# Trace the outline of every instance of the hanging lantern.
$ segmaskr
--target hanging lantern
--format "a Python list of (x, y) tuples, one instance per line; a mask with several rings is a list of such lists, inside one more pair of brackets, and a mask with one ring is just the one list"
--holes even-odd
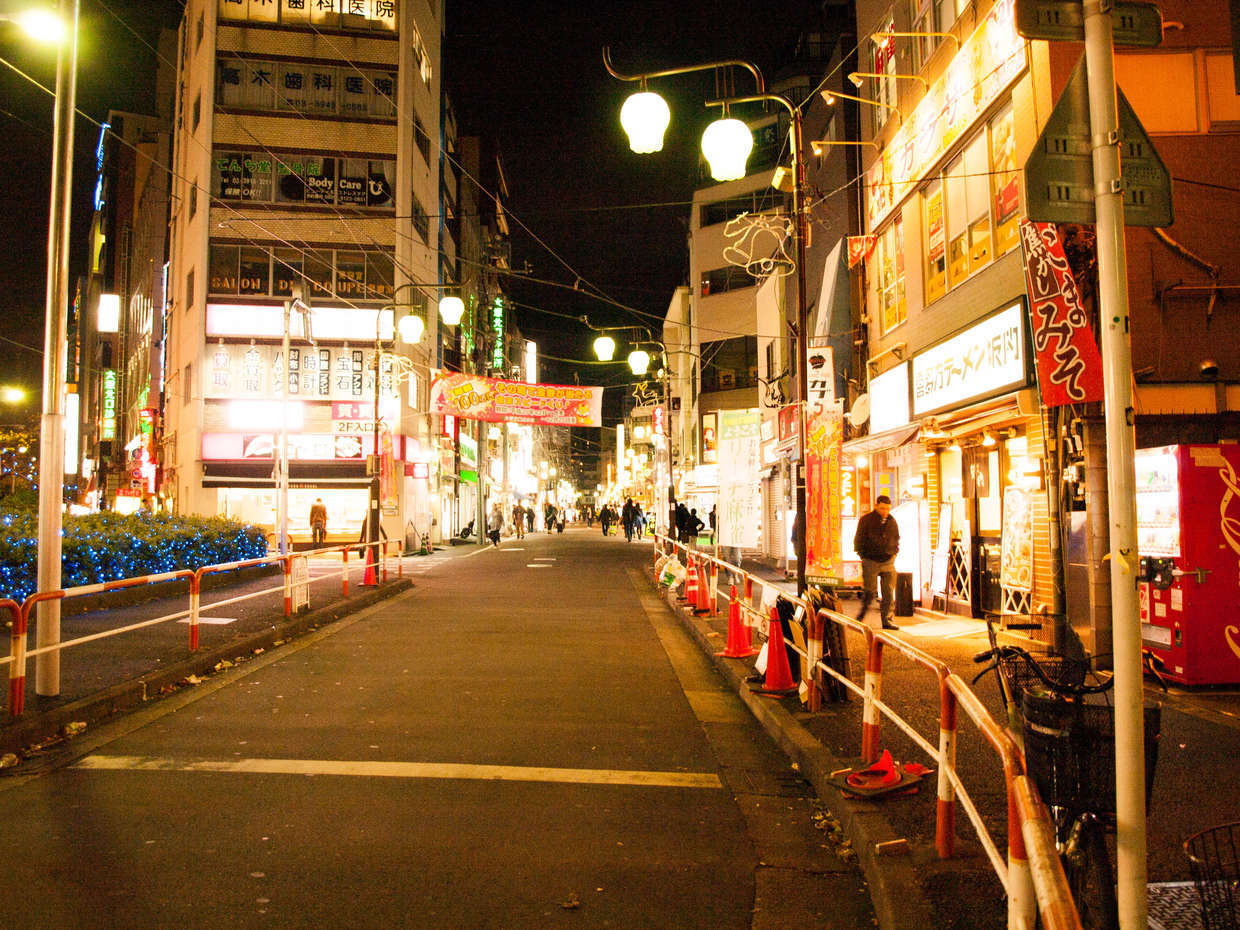
[(634, 375), (643, 375), (647, 372), (650, 361), (650, 354), (643, 350), (637, 349), (630, 353), (627, 360), (630, 367)]
[(410, 314), (401, 318), (398, 324), (398, 331), (401, 338), (406, 344), (416, 344), (420, 342), (425, 330), (425, 323), (421, 317), (416, 314)]
[(664, 134), (670, 121), (670, 110), (662, 97), (653, 92), (643, 90), (630, 96), (622, 106), (620, 117), (621, 124), (628, 136), (632, 151), (639, 154), (647, 154), (661, 151), (664, 143)]
[(442, 298), (439, 303), (439, 316), (444, 323), (451, 326), (458, 326), (463, 316), (465, 307), (461, 297), (449, 295)]
[(747, 160), (753, 147), (752, 133), (743, 121), (732, 118), (724, 118), (709, 124), (702, 137), (702, 151), (710, 167), (712, 178), (717, 181), (736, 180), (745, 177)]
[(614, 339), (608, 336), (604, 335), (599, 337), (594, 341), (593, 346), (597, 358), (601, 361), (611, 361), (614, 357), (616, 345)]

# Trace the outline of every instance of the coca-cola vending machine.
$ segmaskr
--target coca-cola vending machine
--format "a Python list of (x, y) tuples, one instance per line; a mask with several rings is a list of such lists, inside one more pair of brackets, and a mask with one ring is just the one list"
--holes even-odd
[(1136, 493), (1139, 551), (1141, 558), (1140, 609), (1143, 642), (1165, 663), (1165, 677), (1187, 685), (1240, 684), (1240, 445), (1175, 445), (1136, 451)]

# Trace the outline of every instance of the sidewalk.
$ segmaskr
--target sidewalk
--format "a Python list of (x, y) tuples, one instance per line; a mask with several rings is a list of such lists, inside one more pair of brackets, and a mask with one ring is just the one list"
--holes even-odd
[[(1240, 757), (1240, 689), (1187, 690), (1173, 686), (1167, 695), (1147, 678), (1146, 699), (1162, 702), (1162, 734), (1147, 833), (1151, 928), (1199, 928), (1196, 894), (1182, 844), (1192, 833), (1240, 818), (1240, 779), (1236, 779), (1233, 760)], [(878, 817), (894, 836), (907, 838), (913, 854), (908, 858), (935, 927), (1004, 926), (1005, 896), (963, 811), (957, 817), (957, 859), (940, 861), (934, 850), (935, 792), (932, 778), (914, 795), (858, 804), (863, 818)], [(811, 714), (793, 697), (776, 702), (784, 713), (767, 725), (781, 730), (785, 746), (818, 745), (842, 768), (860, 763), (861, 701), (855, 698)], [(942, 661), (968, 682), (978, 671), (971, 657), (989, 647), (984, 622), (920, 610), (913, 618), (896, 617), (900, 630), (896, 635)], [(971, 797), (1002, 850), (1006, 843), (1006, 801), (1003, 778), (997, 755), (962, 716), (957, 745), (958, 768)], [(883, 699), (933, 743), (938, 740), (938, 690), (929, 686), (927, 673), (892, 650), (884, 653)], [(717, 618), (691, 618), (678, 610), (684, 622), (697, 630), (704, 647), (713, 652), (726, 641), (726, 579), (720, 578), (723, 608)], [(883, 720), (880, 744), (898, 760), (933, 764), (915, 744), (892, 723)], [(988, 673), (973, 689), (995, 718), (1003, 719), (995, 677)], [(792, 594), (796, 585), (761, 564), (746, 561), (742, 568)], [(864, 674), (864, 652), (858, 639), (849, 637), (850, 677), (860, 684)], [(738, 682), (750, 671), (750, 661), (715, 658), (717, 666)], [(860, 848), (867, 840), (867, 831), (885, 832), (884, 826), (861, 820), (862, 836), (852, 836)], [(814, 783), (824, 797), (845, 804), (834, 789)], [(854, 614), (859, 602), (846, 599), (843, 612)], [(889, 870), (894, 860), (876, 861), (878, 869)], [(884, 878), (866, 873), (877, 890)], [(878, 626), (877, 610), (866, 619)], [(770, 699), (755, 699), (759, 707)]]
[[(198, 651), (188, 649), (188, 618), (175, 619), (69, 648), (61, 652), (59, 696), (51, 698), (36, 695), (36, 658), (27, 660), (25, 714), (13, 719), (6, 706), (0, 719), (0, 754), (17, 753), (56, 736), (73, 723), (89, 724), (182, 686), (189, 679), (210, 674), (221, 662), (237, 663), (305, 632), (331, 622), (411, 587), (418, 575), (447, 560), (462, 558), (480, 550), (475, 544), (441, 548), (426, 556), (404, 556), (401, 579), (396, 558), (388, 559), (388, 582), (362, 587), (363, 564), (354, 558), (349, 561), (349, 597), (343, 597), (339, 557), (309, 559), (309, 610), (288, 619), (283, 614), (282, 576), (279, 572), (241, 579), (202, 593)], [(108, 609), (66, 614), (61, 619), (61, 642), (188, 610), (189, 602), (185, 584), (162, 585), (153, 599)], [(226, 600), (274, 588), (249, 600), (216, 607)], [(35, 648), (35, 622), (32, 616), (27, 648)]]

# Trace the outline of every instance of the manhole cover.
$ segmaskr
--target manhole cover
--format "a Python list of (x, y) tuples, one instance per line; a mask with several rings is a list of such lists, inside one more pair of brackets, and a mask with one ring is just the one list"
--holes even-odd
[(1148, 915), (1148, 923), (1150, 930), (1202, 930), (1201, 905), (1199, 897), (1193, 882), (1150, 883), (1147, 887)]

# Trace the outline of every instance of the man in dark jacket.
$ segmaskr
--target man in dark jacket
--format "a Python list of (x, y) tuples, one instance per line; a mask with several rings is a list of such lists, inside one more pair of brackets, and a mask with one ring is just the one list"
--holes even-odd
[(854, 540), (854, 550), (861, 557), (864, 591), (858, 619), (863, 621), (868, 608), (878, 592), (878, 583), (881, 578), (882, 590), (880, 610), (883, 629), (899, 629), (892, 621), (896, 575), (894, 560), (899, 550), (899, 531), (895, 520), (891, 515), (891, 499), (883, 494), (876, 499), (875, 508), (859, 520)]

